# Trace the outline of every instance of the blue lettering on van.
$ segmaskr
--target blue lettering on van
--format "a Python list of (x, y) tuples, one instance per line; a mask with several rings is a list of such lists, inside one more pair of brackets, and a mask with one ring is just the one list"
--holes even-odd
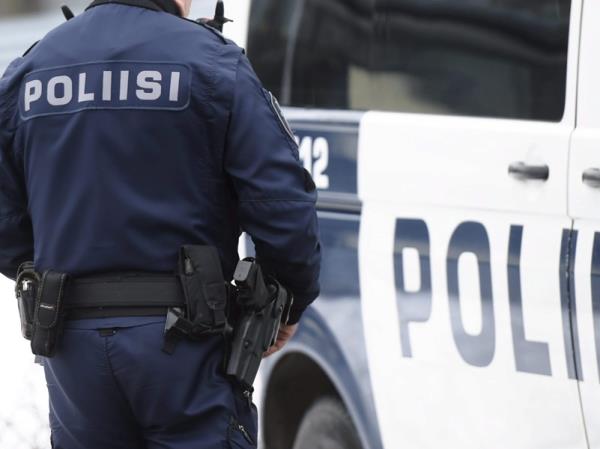
[[(402, 353), (404, 357), (412, 357), (412, 351), (410, 340), (409, 327), (410, 323), (425, 322), (429, 320), (432, 310), (430, 243), (429, 233), (426, 223), (422, 220), (400, 219), (396, 221), (394, 252), (394, 267), (397, 304), (400, 328)], [(407, 291), (404, 275), (404, 250), (408, 248), (412, 248), (417, 250), (419, 258), (420, 272), (420, 287), (418, 291)]]
[[(474, 366), (481, 367), (488, 366), (493, 360), (495, 353), (496, 335), (494, 306), (490, 260), (490, 245), (487, 231), (481, 223), (473, 222), (464, 222), (457, 227), (451, 238), (448, 251), (447, 262), (448, 291), (450, 310), (450, 316), (455, 344), (462, 358), (468, 363)], [(479, 334), (471, 334), (466, 331), (462, 320), (458, 273), (458, 261), (460, 256), (467, 252), (475, 254), (477, 258), (482, 318), (482, 327)]]
[[(482, 367), (488, 366), (494, 360), (496, 344), (496, 329), (494, 301), (492, 285), (490, 243), (486, 229), (483, 224), (476, 222), (463, 222), (456, 228), (450, 239), (446, 260), (450, 320), (456, 348), (464, 361), (473, 366)], [(395, 224), (394, 247), (393, 253), (396, 299), (399, 321), (402, 357), (413, 357), (410, 324), (429, 321), (432, 311), (432, 270), (430, 258), (430, 237), (427, 224), (421, 219), (397, 219)], [(551, 376), (552, 372), (548, 343), (527, 339), (523, 310), (520, 267), (524, 227), (520, 225), (511, 225), (509, 234), (507, 267), (507, 275), (512, 339), (516, 370), (520, 372)], [(568, 378), (583, 381), (574, 280), (574, 266), (579, 232), (568, 229), (563, 229), (558, 268), (564, 346)], [(477, 259), (481, 306), (481, 331), (475, 335), (466, 331), (462, 318), (459, 283), (459, 257), (465, 253), (473, 253)], [(600, 377), (600, 233), (595, 233), (591, 266), (591, 287), (596, 357)], [(418, 252), (420, 270), (418, 291), (406, 288), (404, 252), (409, 247)]]
[(511, 226), (510, 230), (507, 267), (509, 299), (513, 344), (515, 362), (517, 371), (551, 376), (552, 375), (550, 361), (549, 348), (547, 343), (527, 340), (525, 336), (525, 326), (522, 305), (521, 279), (520, 268), (523, 230), (523, 226)]
[(191, 72), (189, 67), (183, 64), (156, 62), (129, 62), (119, 61), (81, 64), (54, 68), (31, 72), (25, 77), (20, 91), (19, 106), (22, 119), (27, 120), (36, 117), (79, 112), (84, 110), (105, 109), (179, 110), (183, 110), (189, 105), (191, 94)]

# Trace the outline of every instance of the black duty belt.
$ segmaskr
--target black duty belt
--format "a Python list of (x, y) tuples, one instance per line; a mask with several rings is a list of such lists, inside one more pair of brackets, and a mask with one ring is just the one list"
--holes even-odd
[(185, 302), (180, 280), (174, 275), (133, 274), (135, 275), (96, 276), (90, 277), (70, 278), (66, 285), (63, 299), (68, 319), (99, 318), (133, 316), (166, 316), (168, 309), (174, 307), (185, 308)]

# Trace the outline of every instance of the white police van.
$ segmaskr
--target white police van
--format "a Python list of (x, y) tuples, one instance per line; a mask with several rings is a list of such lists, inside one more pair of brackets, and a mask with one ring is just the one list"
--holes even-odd
[(322, 294), (304, 320), (297, 339), (263, 369), (263, 438), (267, 449), (435, 449), (600, 449), (600, 58), (600, 0), (254, 0), (248, 2), (247, 52), (260, 78), (279, 99), (298, 138), (303, 164), (311, 171), (320, 190), (319, 211), (323, 250)]

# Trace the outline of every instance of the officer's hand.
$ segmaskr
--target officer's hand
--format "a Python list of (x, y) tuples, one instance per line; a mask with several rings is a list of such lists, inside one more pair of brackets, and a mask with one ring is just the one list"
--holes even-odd
[(295, 334), (298, 328), (298, 324), (293, 325), (286, 325), (281, 327), (277, 336), (275, 344), (265, 353), (263, 354), (263, 358), (268, 357), (281, 350)]

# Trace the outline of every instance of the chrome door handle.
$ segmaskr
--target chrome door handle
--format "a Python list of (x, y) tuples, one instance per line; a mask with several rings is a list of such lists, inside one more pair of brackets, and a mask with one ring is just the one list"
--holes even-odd
[(583, 172), (582, 177), (582, 182), (590, 187), (595, 188), (600, 188), (600, 168), (588, 168)]
[(508, 171), (509, 175), (521, 181), (534, 180), (547, 181), (549, 178), (549, 169), (548, 165), (529, 165), (523, 162), (515, 162), (510, 165)]

